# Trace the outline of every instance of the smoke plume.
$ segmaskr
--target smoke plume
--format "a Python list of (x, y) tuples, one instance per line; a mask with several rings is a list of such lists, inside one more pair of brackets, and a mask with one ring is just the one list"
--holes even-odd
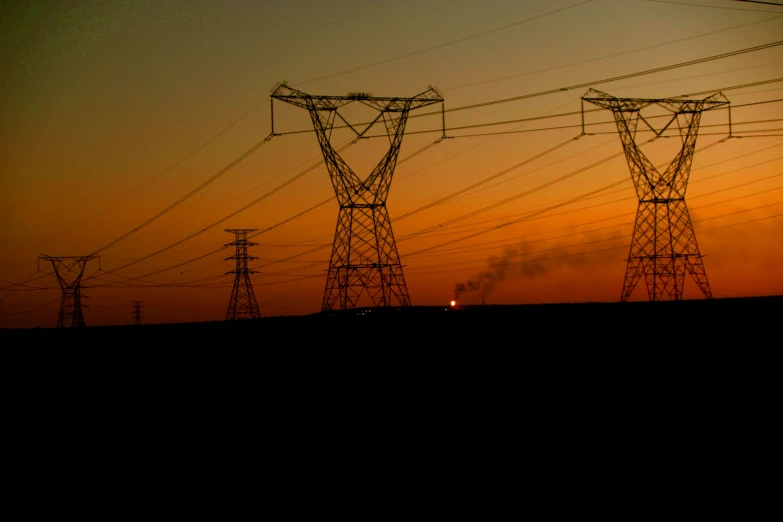
[[(523, 277), (532, 279), (546, 275), (563, 267), (580, 269), (591, 263), (608, 259), (619, 261), (621, 257), (620, 251), (612, 250), (605, 252), (592, 252), (588, 255), (580, 255), (588, 252), (589, 246), (564, 248), (565, 244), (550, 242), (545, 245), (536, 242), (537, 249), (534, 253), (533, 243), (524, 243), (516, 247), (507, 247), (498, 255), (490, 256), (487, 260), (487, 267), (468, 280), (454, 285), (454, 298), (459, 299), (460, 295), (466, 293), (477, 293), (482, 303), (490, 292), (502, 282), (512, 278)], [(588, 243), (602, 240), (596, 236), (585, 235), (581, 237)], [(618, 244), (616, 242), (604, 243), (604, 247)]]

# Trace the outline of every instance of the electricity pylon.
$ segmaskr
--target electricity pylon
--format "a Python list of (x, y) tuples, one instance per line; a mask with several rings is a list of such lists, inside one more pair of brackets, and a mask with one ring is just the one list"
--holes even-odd
[(256, 245), (256, 243), (248, 241), (247, 234), (258, 229), (226, 229), (225, 231), (235, 234), (235, 241), (223, 246), (236, 246), (236, 254), (225, 260), (236, 260), (236, 269), (225, 273), (228, 274), (236, 274), (226, 316), (226, 320), (259, 318), (261, 316), (249, 275), (257, 272), (248, 268), (248, 260), (258, 259), (256, 257), (248, 255), (248, 247)]
[(133, 311), (134, 325), (141, 325), (142, 323), (141, 321), (142, 317), (141, 312), (141, 308), (143, 308), (143, 305), (141, 305), (141, 301), (133, 301)]
[(81, 294), (81, 281), (87, 262), (100, 257), (94, 254), (86, 256), (54, 256), (42, 255), (37, 259), (51, 262), (62, 293), (61, 301), (57, 324), (57, 328), (70, 327), (85, 327), (82, 309), (82, 299), (88, 297)]
[[(702, 112), (728, 106), (729, 102), (721, 92), (700, 100), (672, 98), (661, 99), (617, 98), (591, 88), (581, 100), (612, 111), (638, 197), (639, 203), (622, 292), (621, 301), (627, 302), (639, 280), (644, 276), (650, 301), (681, 300), (686, 272), (690, 274), (706, 298), (711, 299), (712, 294), (692, 223), (685, 200), (685, 196)], [(683, 145), (664, 172), (660, 172), (641, 151), (635, 140), (638, 124), (640, 120), (659, 137), (668, 129), (677, 128)], [(655, 104), (669, 111), (670, 115), (660, 130), (655, 129), (641, 113), (641, 109)]]
[[(410, 300), (386, 205), (392, 179), (409, 112), (415, 109), (444, 101), (441, 96), (433, 87), (412, 98), (373, 97), (366, 93), (350, 93), (346, 96), (314, 96), (292, 88), (283, 83), (273, 89), (271, 97), (308, 110), (339, 205), (339, 212), (322, 305), (322, 311), (354, 308), (365, 290), (375, 306), (410, 306)], [(360, 138), (374, 125), (383, 119), (391, 147), (370, 174), (363, 180), (352, 171), (329, 141), (337, 116)], [(378, 111), (378, 115), (361, 131), (345, 120), (337, 110), (355, 100)]]

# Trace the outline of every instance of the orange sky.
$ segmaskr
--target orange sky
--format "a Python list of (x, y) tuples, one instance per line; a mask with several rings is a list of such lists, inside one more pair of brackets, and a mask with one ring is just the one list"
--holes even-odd
[[(88, 255), (137, 227), (226, 167), (270, 133), (269, 89), (279, 80), (310, 94), (342, 95), (355, 90), (382, 96), (412, 97), (433, 85), (442, 91), (447, 109), (575, 85), (774, 42), (783, 34), (783, 7), (718, 0), (682, 2), (612, 0), (345, 2), (80, 2), (3, 6), (0, 18), (0, 173), (0, 327), (54, 326), (61, 293), (48, 265), (36, 263), (38, 255)], [(532, 189), (622, 151), (610, 111), (586, 114), (591, 133), (447, 202), (393, 222), (413, 305), (447, 304), (457, 283), (476, 280), (499, 258), (510, 261), (503, 278), (485, 292), (463, 293), (463, 303), (619, 301), (637, 201), (623, 156), (536, 191)], [(203, 190), (152, 223), (103, 252), (85, 270), (86, 324), (130, 324), (132, 301), (143, 301), (146, 323), (224, 319), (232, 284), (230, 250), (223, 250), (177, 268), (170, 267), (206, 255), (234, 239), (224, 228), (268, 228), (335, 195), (322, 165), (235, 216), (197, 235), (203, 229), (267, 193), (323, 159), (313, 132), (275, 137)], [(783, 180), (783, 102), (743, 105), (782, 98), (783, 82), (723, 91), (731, 103), (735, 137), (695, 154), (687, 200), (714, 297), (783, 294), (782, 246)], [(458, 131), (397, 167), (387, 206), (392, 220), (496, 174), (581, 134), (579, 114), (560, 118)], [(334, 201), (256, 237), (254, 287), (262, 315), (303, 314), (319, 311), (338, 207)], [(600, 90), (620, 97), (667, 97), (780, 78), (783, 71), (783, 45), (761, 51), (595, 86)], [(521, 119), (579, 110), (586, 88), (446, 114), (448, 127)], [(436, 115), (410, 119), (400, 160), (438, 139), (440, 121)], [(362, 140), (342, 155), (357, 173), (366, 175), (389, 146), (387, 139)], [(275, 132), (312, 130), (307, 111), (275, 102)], [(727, 111), (704, 113), (697, 151), (728, 136)], [(492, 230), (499, 225), (625, 179), (627, 183), (520, 223)], [(668, 162), (678, 143), (673, 137), (642, 148), (657, 166)], [(466, 137), (460, 135), (563, 126), (558, 130)], [(369, 113), (351, 105), (344, 112), (349, 121), (364, 121)], [(340, 146), (354, 138), (347, 130), (336, 130), (332, 142)], [(701, 298), (695, 283), (687, 279), (684, 297)], [(468, 218), (463, 216), (514, 196), (519, 198)], [(193, 238), (144, 260), (138, 260), (194, 234)], [(406, 237), (455, 219), (453, 223), (412, 238)], [(632, 299), (648, 299), (640, 284)], [(322, 249), (281, 261), (321, 245)]]

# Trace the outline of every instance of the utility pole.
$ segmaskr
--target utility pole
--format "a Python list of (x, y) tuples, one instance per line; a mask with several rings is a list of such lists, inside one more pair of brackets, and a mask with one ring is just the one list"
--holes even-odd
[(134, 325), (141, 325), (142, 323), (141, 321), (142, 317), (141, 312), (141, 308), (143, 308), (143, 305), (141, 305), (141, 301), (133, 301), (133, 307), (132, 305), (133, 311)]
[[(271, 98), (309, 110), (316, 134), (339, 205), (339, 212), (322, 305), (322, 311), (354, 308), (363, 293), (367, 292), (374, 306), (410, 306), (410, 299), (386, 204), (409, 111), (444, 101), (441, 95), (431, 87), (419, 95), (409, 98), (373, 97), (368, 93), (350, 93), (346, 96), (315, 96), (292, 88), (283, 83), (273, 89)], [(372, 126), (383, 120), (390, 143), (389, 150), (370, 174), (364, 180), (357, 176), (332, 146), (330, 139), (336, 118), (342, 119), (360, 140)], [(378, 111), (378, 116), (362, 130), (357, 130), (337, 110), (351, 102), (358, 102)]]
[(54, 256), (42, 255), (37, 259), (51, 262), (62, 293), (61, 303), (57, 323), (57, 328), (70, 327), (85, 327), (82, 309), (82, 299), (88, 297), (81, 294), (81, 281), (87, 262), (93, 259), (100, 259), (98, 255), (93, 254), (86, 256)]
[[(621, 297), (622, 302), (627, 302), (639, 280), (644, 276), (650, 301), (681, 300), (686, 272), (690, 274), (706, 298), (711, 299), (712, 294), (692, 223), (685, 200), (685, 196), (702, 112), (729, 107), (730, 103), (721, 92), (700, 100), (675, 98), (657, 99), (633, 98), (617, 98), (591, 88), (581, 99), (612, 111), (639, 201)], [(637, 129), (640, 120), (659, 137), (669, 128), (677, 128), (683, 145), (664, 172), (659, 172), (635, 142)], [(668, 111), (666, 124), (659, 130), (655, 129), (640, 112), (651, 105), (656, 105)]]
[(257, 245), (247, 240), (247, 234), (258, 229), (226, 229), (225, 231), (235, 234), (235, 241), (224, 246), (236, 246), (236, 254), (225, 260), (236, 260), (236, 268), (225, 274), (236, 274), (225, 320), (261, 318), (261, 316), (249, 275), (257, 272), (248, 268), (248, 260), (253, 260), (258, 258), (248, 255), (248, 247)]

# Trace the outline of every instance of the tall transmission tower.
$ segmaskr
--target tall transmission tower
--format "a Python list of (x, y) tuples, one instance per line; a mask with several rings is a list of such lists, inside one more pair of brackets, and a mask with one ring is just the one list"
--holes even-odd
[(82, 299), (88, 297), (81, 294), (81, 280), (88, 261), (98, 258), (100, 256), (93, 254), (86, 256), (54, 256), (42, 255), (37, 259), (51, 262), (62, 293), (61, 301), (57, 324), (57, 328), (70, 327), (85, 327), (82, 309)]
[[(441, 95), (432, 87), (420, 94), (410, 98), (373, 97), (368, 93), (350, 93), (345, 96), (313, 96), (289, 87), (284, 82), (273, 89), (271, 97), (308, 110), (316, 133), (339, 205), (339, 212), (322, 305), (322, 311), (354, 308), (365, 290), (375, 306), (410, 306), (410, 300), (386, 204), (409, 112), (420, 107), (443, 102)], [(360, 139), (375, 124), (383, 120), (390, 143), (388, 151), (369, 175), (363, 180), (349, 167), (332, 145), (330, 139), (335, 121), (338, 116)], [(378, 111), (378, 115), (361, 131), (350, 124), (338, 111), (342, 106), (356, 101)]]
[(236, 274), (226, 316), (226, 320), (259, 318), (261, 316), (249, 275), (257, 272), (248, 268), (248, 260), (258, 259), (256, 257), (248, 255), (248, 247), (256, 245), (256, 243), (248, 241), (247, 234), (258, 229), (226, 229), (225, 231), (235, 234), (235, 241), (224, 246), (236, 246), (236, 254), (225, 260), (236, 260), (236, 269), (225, 273), (228, 274)]
[[(622, 291), (621, 302), (627, 302), (640, 279), (644, 276), (650, 301), (681, 300), (686, 272), (690, 274), (706, 298), (713, 297), (685, 198), (702, 112), (728, 107), (730, 103), (721, 92), (700, 100), (673, 98), (659, 99), (617, 98), (591, 88), (581, 100), (612, 110), (639, 202)], [(641, 151), (635, 140), (638, 124), (640, 120), (659, 137), (669, 129), (677, 129), (683, 145), (664, 172), (660, 172)], [(666, 123), (657, 131), (641, 113), (642, 109), (655, 104), (667, 111)]]
[(141, 301), (133, 301), (133, 307), (132, 305), (133, 311), (134, 325), (141, 325), (142, 321), (141, 308), (143, 308), (143, 305), (141, 305)]

